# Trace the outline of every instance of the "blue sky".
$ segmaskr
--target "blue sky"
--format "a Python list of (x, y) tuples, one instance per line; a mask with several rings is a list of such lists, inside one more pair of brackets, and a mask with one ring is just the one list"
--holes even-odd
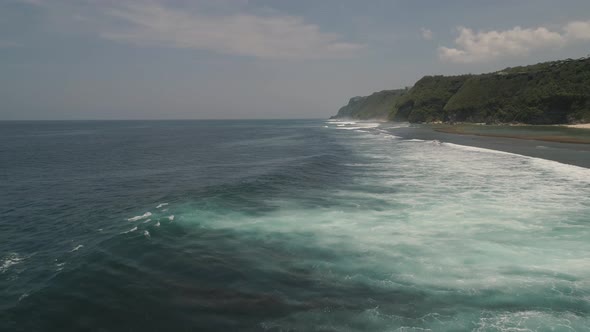
[(537, 0), (502, 1), (360, 1), (340, 0), (293, 1), (207, 0), (187, 1), (107, 0), (2, 0), (0, 6), (0, 119), (219, 119), (242, 118), (325, 118), (332, 114), (351, 97), (381, 90), (410, 86), (423, 75), (477, 73), (498, 70), (505, 67), (563, 58), (577, 58), (590, 54), (590, 0), (557, 1)]

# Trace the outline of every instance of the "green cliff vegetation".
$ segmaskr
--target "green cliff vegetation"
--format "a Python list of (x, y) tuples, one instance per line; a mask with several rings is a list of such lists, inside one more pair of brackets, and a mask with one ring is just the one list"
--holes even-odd
[[(391, 99), (396, 101), (389, 108), (387, 119), (395, 121), (408, 121), (413, 123), (436, 122), (516, 123), (539, 124), (553, 124), (590, 122), (590, 57), (574, 60), (570, 59), (543, 63), (529, 66), (515, 67), (492, 73), (476, 75), (448, 76), (426, 76), (419, 80), (409, 91), (397, 90), (400, 94)], [(380, 105), (379, 110), (375, 112), (371, 109), (372, 105), (367, 105), (360, 109), (353, 107), (347, 108), (353, 103), (354, 97), (345, 110), (347, 117), (363, 119), (372, 118), (382, 118), (384, 105)]]
[(398, 99), (395, 105), (390, 111), (389, 119), (396, 121), (425, 122), (442, 121), (443, 110), (450, 98), (455, 95), (465, 82), (471, 76), (453, 76), (449, 77), (439, 76), (426, 76), (419, 80), (405, 95)]
[(344, 106), (339, 110), (337, 115), (331, 118), (347, 118), (364, 120), (371, 119), (378, 119), (387, 120), (392, 108), (394, 107), (398, 98), (404, 94), (407, 90), (401, 89), (396, 90), (386, 90), (374, 93), (369, 96), (361, 97), (354, 97), (350, 99), (348, 105)]

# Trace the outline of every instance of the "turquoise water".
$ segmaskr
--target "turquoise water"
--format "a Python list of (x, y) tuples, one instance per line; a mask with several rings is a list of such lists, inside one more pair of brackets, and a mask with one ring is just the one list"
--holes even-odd
[(403, 139), (395, 135), (395, 125), (379, 123), (311, 120), (307, 121), (247, 121), (2, 123), (0, 133), (0, 311), (0, 330), (128, 330), (406, 331), (590, 331), (590, 169), (519, 155), (431, 140)]

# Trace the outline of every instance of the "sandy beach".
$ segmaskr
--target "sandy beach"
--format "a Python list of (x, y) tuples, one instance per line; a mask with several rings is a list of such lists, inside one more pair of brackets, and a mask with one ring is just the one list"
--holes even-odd
[[(478, 134), (451, 132), (444, 132), (428, 126), (411, 126), (413, 127), (391, 129), (391, 133), (406, 139), (413, 139), (432, 140), (489, 149), (556, 161), (567, 164), (590, 168), (590, 144), (579, 144), (580, 142), (570, 142), (562, 137), (555, 137), (551, 139), (544, 135), (535, 139), (523, 139), (523, 137), (506, 135), (504, 136), (495, 136)], [(566, 128), (561, 128), (561, 130), (566, 130)]]
[(571, 128), (586, 129), (590, 129), (590, 123), (585, 123), (587, 124), (580, 124), (566, 125), (564, 126)]
[(470, 124), (461, 124), (459, 125), (439, 125), (429, 126), (434, 130), (440, 132), (453, 134), (466, 135), (483, 136), (501, 138), (511, 138), (515, 139), (565, 143), (580, 144), (590, 144), (590, 131), (580, 129), (590, 129), (590, 124), (572, 125), (486, 125), (486, 126)]

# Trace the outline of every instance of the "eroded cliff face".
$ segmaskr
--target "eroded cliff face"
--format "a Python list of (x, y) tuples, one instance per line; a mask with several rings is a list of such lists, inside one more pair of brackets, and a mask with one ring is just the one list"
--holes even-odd
[(409, 91), (401, 90), (381, 91), (370, 96), (353, 98), (338, 113), (337, 118), (345, 117), (359, 119), (386, 119), (394, 121), (407, 121), (415, 123), (432, 122), (464, 122), (549, 124), (576, 123), (590, 123), (590, 58), (571, 59), (505, 69), (497, 72), (477, 75), (445, 76), (426, 76), (419, 80)]

